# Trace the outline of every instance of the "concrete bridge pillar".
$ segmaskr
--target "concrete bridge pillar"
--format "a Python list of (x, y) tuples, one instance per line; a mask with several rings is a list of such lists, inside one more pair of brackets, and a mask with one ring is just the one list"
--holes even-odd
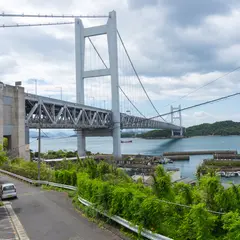
[(14, 91), (13, 102), (13, 106), (12, 110), (14, 109), (14, 113), (12, 112), (12, 118), (13, 128), (11, 136), (11, 144), (12, 150), (14, 155), (17, 156), (25, 158), (25, 147), (26, 149), (25, 142), (25, 105), (24, 88), (20, 87), (15, 87)]
[(84, 130), (81, 130), (77, 131), (77, 145), (78, 155), (81, 156), (85, 156), (86, 154), (86, 139), (85, 135)]
[(3, 137), (7, 137), (9, 142), (9, 146), (10, 154), (15, 157), (20, 157), (28, 160), (30, 159), (29, 148), (29, 139), (26, 139), (26, 131), (29, 132), (25, 127), (25, 101), (24, 88), (19, 86), (2, 85), (2, 89), (0, 91), (0, 142), (3, 142)]
[(118, 59), (117, 38), (117, 32), (116, 13), (117, 12), (113, 11), (108, 15), (110, 15), (107, 23), (108, 31), (107, 29), (108, 45), (109, 56), (110, 68), (111, 82), (112, 102), (113, 124), (113, 130), (112, 134), (113, 140), (113, 154), (115, 159), (117, 160), (122, 158), (121, 151), (121, 138), (120, 117), (120, 108), (119, 87), (118, 66)]
[[(76, 102), (82, 104), (84, 104), (85, 100), (84, 95), (84, 70), (85, 50), (85, 45), (84, 28), (81, 20), (79, 19), (75, 19), (75, 57), (76, 85)], [(84, 131), (84, 130), (79, 129), (76, 131), (77, 135), (77, 147), (78, 155), (81, 156), (85, 156), (86, 154), (86, 137)]]

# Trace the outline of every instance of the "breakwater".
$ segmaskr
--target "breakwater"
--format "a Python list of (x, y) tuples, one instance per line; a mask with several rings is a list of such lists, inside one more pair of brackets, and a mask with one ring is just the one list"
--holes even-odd
[(173, 156), (165, 156), (168, 158), (175, 161), (176, 160), (189, 160), (190, 158), (190, 156), (188, 155), (175, 155)]
[(164, 151), (163, 156), (169, 157), (167, 156), (183, 155), (210, 155), (219, 154), (223, 154), (227, 155), (232, 154), (232, 155), (237, 154), (237, 151), (227, 150), (204, 150), (200, 151), (191, 151), (175, 152), (165, 152)]

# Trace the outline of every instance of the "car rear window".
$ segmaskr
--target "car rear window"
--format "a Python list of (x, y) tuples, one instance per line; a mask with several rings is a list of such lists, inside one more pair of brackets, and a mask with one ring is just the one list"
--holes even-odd
[(3, 191), (14, 190), (14, 188), (15, 190), (14, 185), (8, 185), (10, 186), (5, 186), (3, 187)]

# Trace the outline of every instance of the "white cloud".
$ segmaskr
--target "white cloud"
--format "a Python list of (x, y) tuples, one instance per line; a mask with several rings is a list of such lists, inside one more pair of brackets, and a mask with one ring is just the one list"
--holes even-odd
[[(0, 2), (0, 7), (4, 12), (55, 14), (106, 14), (114, 9), (117, 11), (118, 28), (145, 87), (161, 112), (162, 106), (161, 102), (173, 102), (233, 69), (239, 64), (240, 49), (239, 45), (240, 35), (238, 31), (240, 10), (238, 4), (234, 1), (228, 4), (221, 1), (221, 8), (212, 8), (212, 1), (207, 2), (207, 8), (194, 9), (191, 4), (192, 15), (192, 22), (187, 23), (185, 13), (183, 9), (185, 3), (173, 5), (171, 1), (119, 1), (115, 0), (109, 1), (102, 0), (76, 1), (50, 0), (43, 4), (41, 0), (4, 0)], [(28, 79), (37, 79), (44, 80), (48, 85), (38, 84), (38, 94), (60, 98), (60, 87), (62, 87), (64, 99), (75, 102), (75, 69), (74, 46), (74, 26), (65, 25), (63, 26), (54, 26), (27, 28), (6, 28), (0, 29), (0, 80), (13, 85), (15, 81), (22, 81), (28, 92), (34, 93), (35, 89), (34, 83), (29, 83)], [(136, 106), (140, 108), (149, 115), (155, 114), (151, 107), (132, 70), (122, 48), (119, 49), (120, 81), (121, 85)], [(203, 101), (235, 92), (240, 91), (239, 73), (237, 72), (225, 77), (208, 86), (193, 93), (188, 96), (189, 104), (198, 101)], [(90, 79), (85, 83), (87, 104), (95, 103), (102, 107), (104, 102), (110, 107), (109, 101), (111, 97), (109, 79), (103, 78), (102, 80)], [(0, 18), (0, 24), (15, 23), (34, 23), (72, 21), (71, 19), (14, 18)], [(92, 38), (92, 40), (108, 65), (108, 59), (107, 46), (104, 37)], [(88, 45), (87, 58), (86, 62), (87, 68), (93, 68), (102, 64)], [(106, 19), (83, 20), (85, 26), (91, 26), (105, 23)], [(123, 108), (133, 108), (128, 102), (121, 97)], [(201, 121), (209, 121), (210, 116), (201, 119)], [(193, 14), (197, 9), (197, 14)]]

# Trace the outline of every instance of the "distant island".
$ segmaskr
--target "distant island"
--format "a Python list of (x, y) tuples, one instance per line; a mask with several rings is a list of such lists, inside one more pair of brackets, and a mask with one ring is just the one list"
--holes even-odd
[[(222, 136), (235, 135), (240, 135), (240, 122), (236, 122), (228, 120), (229, 121), (224, 121), (216, 122), (212, 124), (206, 123), (189, 127), (184, 130), (186, 130), (184, 136), (186, 137), (201, 136), (218, 135)], [(149, 139), (162, 138), (170, 138), (171, 136), (171, 130), (153, 130), (141, 134), (123, 133), (122, 134), (122, 138), (127, 137), (125, 138), (133, 137)]]

